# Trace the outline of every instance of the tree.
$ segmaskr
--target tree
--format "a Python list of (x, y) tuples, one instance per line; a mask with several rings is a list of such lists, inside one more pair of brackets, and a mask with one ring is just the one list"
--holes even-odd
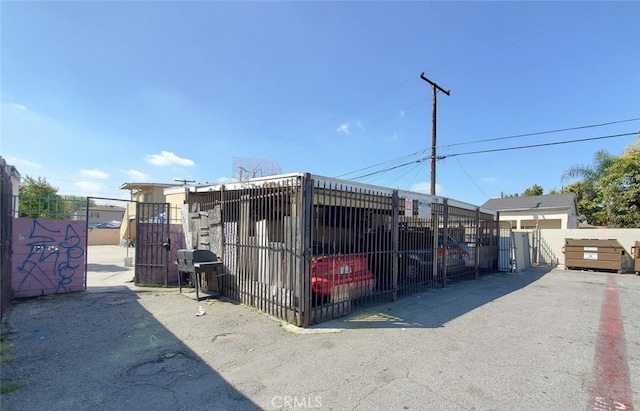
[(638, 132), (638, 141), (635, 142), (628, 145), (625, 149), (625, 153), (640, 152), (640, 129)]
[(617, 158), (605, 150), (599, 150), (594, 154), (592, 166), (578, 165), (573, 166), (563, 173), (562, 178), (563, 181), (567, 181), (574, 178), (582, 178), (584, 182), (593, 184), (598, 182), (598, 181), (604, 174), (607, 167)]
[(562, 180), (564, 181), (576, 178), (581, 178), (579, 186), (574, 186), (567, 192), (575, 192), (579, 210), (579, 214), (588, 222), (595, 225), (602, 225), (606, 224), (606, 213), (605, 206), (600, 185), (600, 181), (604, 176), (608, 167), (615, 161), (616, 157), (612, 155), (607, 150), (602, 150), (595, 152), (592, 166), (577, 165), (573, 166), (562, 174)]
[(525, 189), (525, 190), (522, 194), (523, 197), (528, 196), (534, 196), (543, 195), (543, 187), (540, 186), (536, 184), (535, 183), (532, 187)]
[(20, 184), (19, 191), (19, 214), (21, 218), (64, 218), (65, 214), (65, 207), (63, 202), (58, 194), (58, 188), (53, 186), (46, 181), (46, 178), (39, 177), (35, 179), (27, 175)]
[(606, 212), (602, 206), (599, 197), (595, 195), (595, 191), (591, 188), (585, 188), (585, 183), (578, 181), (562, 188), (559, 193), (564, 194), (572, 193), (576, 194), (577, 210), (580, 220), (591, 224), (598, 225), (604, 224)]
[(602, 196), (603, 201), (606, 208), (606, 222), (613, 227), (626, 228), (640, 228), (640, 150), (635, 150), (632, 144), (626, 148), (628, 149), (621, 157), (617, 158), (607, 167), (605, 175), (601, 178)]

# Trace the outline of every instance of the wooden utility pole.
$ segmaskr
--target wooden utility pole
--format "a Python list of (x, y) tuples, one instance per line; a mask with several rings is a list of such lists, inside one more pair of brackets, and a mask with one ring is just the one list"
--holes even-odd
[(432, 86), (433, 92), (432, 126), (432, 133), (431, 156), (431, 183), (430, 194), (435, 196), (436, 192), (436, 122), (437, 100), (436, 96), (438, 89), (444, 93), (449, 96), (450, 94), (450, 90), (445, 90), (437, 84), (433, 82), (424, 76), (424, 72), (421, 72), (420, 78), (427, 82)]

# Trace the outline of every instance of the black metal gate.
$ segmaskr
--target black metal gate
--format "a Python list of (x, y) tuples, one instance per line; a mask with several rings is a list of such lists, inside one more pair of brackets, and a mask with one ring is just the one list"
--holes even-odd
[(169, 280), (169, 251), (171, 247), (170, 232), (170, 203), (137, 203), (136, 211), (135, 256), (135, 284), (149, 286), (168, 286)]

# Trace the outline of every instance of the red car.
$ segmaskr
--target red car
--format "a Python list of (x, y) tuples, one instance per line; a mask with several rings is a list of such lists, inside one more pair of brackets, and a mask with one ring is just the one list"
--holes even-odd
[(372, 272), (367, 269), (367, 258), (366, 254), (331, 254), (329, 255), (313, 256), (311, 260), (311, 286), (312, 292), (319, 296), (330, 297), (333, 302), (358, 298), (362, 296), (371, 294), (375, 285), (375, 278)]

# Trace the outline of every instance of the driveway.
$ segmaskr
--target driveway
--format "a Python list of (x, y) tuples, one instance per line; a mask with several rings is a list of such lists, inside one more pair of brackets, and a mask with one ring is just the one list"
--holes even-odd
[(640, 406), (640, 276), (538, 268), (518, 273), (500, 273), (430, 291), (305, 329), (289, 326), (252, 308), (221, 300), (196, 301), (171, 289), (135, 287), (131, 281), (134, 269), (123, 266), (124, 247), (89, 247), (88, 291), (16, 301), (7, 319), (12, 360), (2, 363), (2, 381), (18, 381), (23, 387), (2, 396), (2, 410), (46, 409), (51, 410), (236, 410), (240, 409), (412, 410), (479, 410), (620, 409)]

